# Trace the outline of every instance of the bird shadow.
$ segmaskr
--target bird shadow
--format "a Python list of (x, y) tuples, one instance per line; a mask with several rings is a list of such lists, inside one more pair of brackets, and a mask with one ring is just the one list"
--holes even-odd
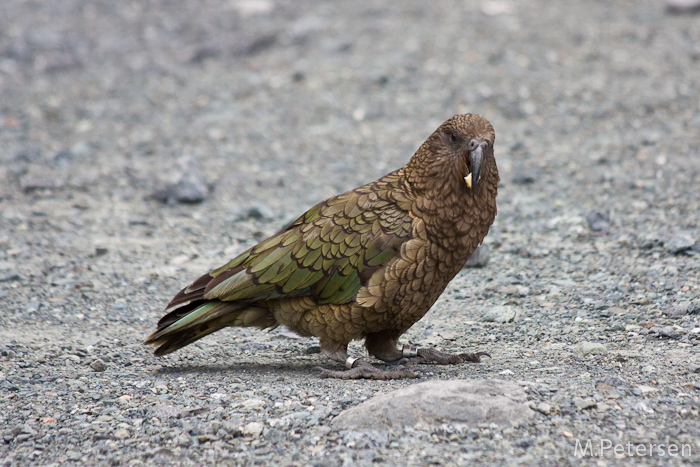
[[(200, 374), (233, 374), (238, 375), (253, 374), (257, 376), (284, 376), (297, 377), (320, 373), (318, 364), (309, 362), (307, 363), (294, 363), (292, 362), (283, 364), (275, 363), (266, 364), (262, 363), (243, 362), (232, 364), (189, 364), (173, 366), (163, 366), (153, 371), (158, 375), (171, 375), (175, 376), (179, 375)], [(332, 368), (336, 366), (329, 362), (324, 367)]]

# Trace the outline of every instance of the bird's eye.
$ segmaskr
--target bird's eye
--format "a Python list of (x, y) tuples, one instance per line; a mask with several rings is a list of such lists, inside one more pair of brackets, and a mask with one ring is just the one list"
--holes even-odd
[(458, 133), (456, 131), (452, 131), (451, 136), (451, 140), (452, 142), (456, 142), (458, 139)]

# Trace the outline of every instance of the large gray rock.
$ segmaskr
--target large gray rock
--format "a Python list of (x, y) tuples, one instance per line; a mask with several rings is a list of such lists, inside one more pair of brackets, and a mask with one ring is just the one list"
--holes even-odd
[(531, 419), (535, 413), (525, 404), (527, 396), (519, 385), (505, 380), (451, 380), (447, 381), (430, 381), (416, 384), (378, 396), (340, 413), (332, 422), (333, 427), (343, 430), (386, 429), (396, 426), (413, 426), (417, 424), (436, 426), (443, 424), (464, 424), (472, 426), (482, 423), (494, 423), (500, 426), (518, 425)]

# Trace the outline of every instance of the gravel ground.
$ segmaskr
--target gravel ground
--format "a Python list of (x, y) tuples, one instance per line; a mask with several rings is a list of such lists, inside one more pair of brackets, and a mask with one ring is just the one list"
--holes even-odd
[[(668, 14), (661, 1), (471, 1), (331, 2), (299, 0), (59, 1), (4, 0), (0, 5), (0, 383), (0, 457), (5, 465), (244, 465), (423, 465), (427, 464), (530, 465), (697, 465), (700, 460), (700, 247), (700, 16)], [(476, 365), (420, 367), (422, 379), (506, 379), (522, 386), (536, 414), (533, 422), (503, 429), (493, 425), (410, 427), (365, 433), (332, 428), (332, 419), (347, 407), (417, 381), (343, 381), (319, 379), (312, 367), (331, 364), (320, 357), (317, 340), (299, 338), (287, 331), (224, 330), (166, 358), (157, 359), (139, 343), (153, 330), (165, 304), (184, 284), (266, 237), (319, 200), (371, 180), (405, 163), (422, 141), (446, 118), (461, 112), (481, 113), (494, 124), (501, 180), (498, 217), (486, 241), (491, 257), (486, 267), (464, 269), (432, 309), (402, 341), (452, 351), (488, 350), (494, 357)], [(624, 454), (581, 458), (574, 449), (588, 440), (624, 445)], [(666, 444), (666, 455), (649, 454), (648, 443)]]

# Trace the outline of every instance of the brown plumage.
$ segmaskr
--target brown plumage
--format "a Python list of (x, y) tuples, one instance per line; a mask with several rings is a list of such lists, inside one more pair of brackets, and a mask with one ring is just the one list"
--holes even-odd
[(398, 338), (426, 313), (486, 235), (496, 215), (496, 198), (499, 179), (493, 148), (495, 133), (490, 123), (481, 116), (466, 113), (447, 120), (422, 144), (407, 165), (375, 181), (321, 202), (281, 231), (247, 251), (220, 268), (202, 276), (178, 293), (169, 304), (156, 330), (144, 343), (157, 346), (156, 355), (165, 355), (226, 326), (255, 326), (264, 329), (284, 325), (303, 336), (318, 336), (323, 354), (346, 365), (349, 371), (323, 371), (322, 376), (345, 378), (389, 378), (416, 377), (409, 368), (381, 370), (362, 360), (348, 358), (347, 345), (351, 340), (364, 339), (369, 354), (383, 361), (433, 362), (443, 364), (477, 361), (483, 353), (452, 355), (430, 349), (397, 349)]

